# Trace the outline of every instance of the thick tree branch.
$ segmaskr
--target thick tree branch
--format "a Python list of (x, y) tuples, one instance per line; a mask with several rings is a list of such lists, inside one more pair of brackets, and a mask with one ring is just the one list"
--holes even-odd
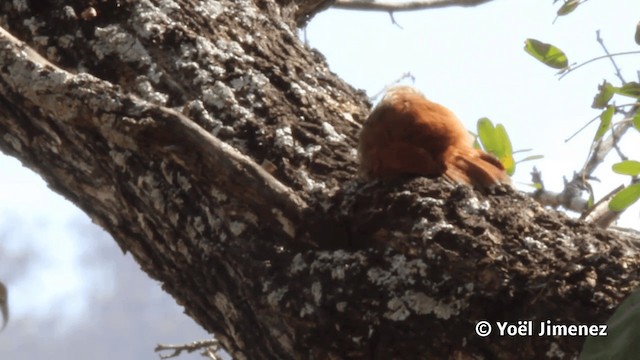
[[(355, 147), (359, 126), (369, 108), (366, 98), (331, 73), (321, 56), (304, 47), (290, 27), (297, 16), (272, 1), (100, 1), (87, 13), (85, 0), (66, 0), (53, 6), (46, 2), (3, 4), (2, 26), (47, 59), (40, 61), (5, 37), (0, 52), (0, 148), (43, 176), (52, 188), (69, 199), (109, 232), (124, 250), (131, 252), (146, 273), (159, 280), (192, 318), (212, 333), (236, 359), (491, 358), (547, 358), (549, 351), (569, 360), (579, 351), (583, 338), (480, 338), (473, 333), (476, 321), (550, 320), (565, 323), (592, 324), (606, 320), (616, 305), (639, 284), (640, 262), (636, 240), (615, 235), (547, 210), (511, 190), (499, 188), (487, 194), (438, 179), (405, 179), (391, 183), (357, 181)], [(296, 230), (294, 239), (286, 226), (287, 218)], [(269, 176), (255, 164), (269, 166)]]
[(480, 5), (494, 0), (428, 0), (402, 1), (366, 0), (297, 0), (290, 2), (284, 0), (280, 0), (285, 4), (293, 4), (296, 9), (295, 13), (296, 23), (297, 27), (302, 27), (318, 13), (323, 11), (331, 7), (337, 9), (375, 11), (386, 11), (392, 13), (398, 11), (410, 11), (458, 6), (468, 7)]
[(468, 7), (480, 5), (494, 0), (435, 0), (399, 1), (357, 0), (336, 0), (332, 7), (340, 9), (357, 10), (386, 11), (392, 12), (401, 11), (409, 11), (447, 7), (458, 6)]
[[(35, 104), (42, 104), (41, 109), (60, 120), (62, 126), (88, 128), (108, 141), (119, 146), (122, 151), (155, 153), (180, 165), (197, 177), (210, 182), (268, 218), (272, 212), (282, 214), (277, 218), (288, 235), (295, 238), (295, 224), (302, 219), (302, 213), (307, 206), (300, 198), (245, 155), (211, 135), (182, 114), (168, 108), (149, 103), (134, 96), (118, 95), (110, 84), (86, 74), (74, 75), (55, 67), (31, 49), (0, 28), (0, 63), (7, 65), (3, 78), (6, 85), (18, 93), (26, 95), (25, 100)], [(27, 139), (12, 140), (14, 144)], [(30, 86), (37, 83), (37, 89)]]

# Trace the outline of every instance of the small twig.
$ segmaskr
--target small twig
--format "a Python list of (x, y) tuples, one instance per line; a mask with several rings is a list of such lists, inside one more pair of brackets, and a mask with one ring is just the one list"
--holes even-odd
[(620, 185), (602, 198), (595, 204), (581, 215), (581, 218), (587, 222), (592, 223), (602, 228), (608, 228), (611, 224), (617, 220), (622, 212), (613, 211), (608, 208), (608, 205), (615, 194), (624, 188), (624, 186)]
[(512, 151), (512, 154), (522, 153), (531, 151), (534, 149), (529, 148), (527, 149), (521, 149)]
[(632, 122), (624, 122), (626, 123), (621, 123), (612, 130), (612, 135), (606, 138), (601, 139), (593, 146), (585, 163), (580, 173), (585, 177), (590, 175), (604, 159), (607, 154), (613, 149), (615, 142), (622, 137), (623, 134), (632, 126)]
[[(601, 116), (602, 115), (598, 114), (579, 129), (568, 138), (564, 140), (565, 144), (571, 140), (591, 124)], [(616, 105), (614, 109), (619, 110), (629, 106), (634, 106), (639, 105), (636, 103), (627, 103), (629, 104)], [(611, 126), (613, 127), (621, 124), (625, 122), (626, 121), (632, 121), (629, 119), (627, 120), (622, 120)]]
[(627, 83), (626, 82), (623, 77), (621, 73), (620, 69), (614, 59), (609, 52), (603, 40), (600, 35), (600, 30), (596, 30), (597, 40), (599, 44), (600, 44), (604, 51), (611, 61), (616, 73), (616, 74), (623, 84)]
[(587, 159), (579, 173), (579, 175), (575, 176), (573, 182), (578, 180), (585, 184), (587, 183), (587, 179), (592, 180), (596, 179), (591, 175), (602, 162), (607, 154), (614, 148), (622, 159), (626, 158), (618, 146), (619, 141), (623, 135), (633, 124), (628, 118), (633, 116), (636, 110), (633, 109), (625, 114), (625, 119), (615, 124), (611, 128), (611, 135), (606, 138), (602, 138), (591, 145)]
[(395, 20), (394, 13), (393, 11), (390, 11), (388, 12), (391, 19), (393, 25), (395, 25), (399, 28), (403, 30), (405, 29)]
[(619, 141), (620, 139), (616, 137), (616, 135), (612, 127), (611, 132), (611, 136), (612, 136), (614, 140), (613, 143), (613, 147), (616, 151), (618, 155), (621, 159), (623, 161), (628, 160), (628, 157), (625, 156), (619, 147)]
[(567, 75), (568, 74), (588, 64), (599, 60), (617, 56), (620, 56), (636, 54), (640, 54), (640, 51), (629, 51), (627, 52), (623, 52), (606, 55), (593, 58), (585, 62), (574, 67), (571, 67), (565, 71), (564, 71), (560, 74), (559, 79), (561, 79)]
[(397, 84), (403, 80), (408, 78), (411, 79), (412, 83), (415, 83), (415, 77), (410, 73), (412, 72), (405, 72), (397, 79), (389, 84), (385, 85), (382, 90), (381, 90), (369, 98), (370, 101), (374, 101), (376, 99), (384, 93), (391, 87)]
[(202, 355), (205, 357), (207, 357), (211, 360), (221, 360), (221, 357), (218, 356), (217, 353), (210, 348), (206, 348), (201, 354)]
[(169, 350), (173, 350), (173, 353), (166, 355), (159, 354), (160, 359), (166, 359), (173, 358), (179, 356), (184, 350), (188, 353), (192, 353), (196, 351), (203, 350), (203, 354), (210, 356), (213, 354), (213, 359), (217, 359), (216, 352), (220, 350), (220, 345), (217, 339), (210, 339), (206, 340), (194, 341), (188, 344), (174, 345), (170, 345), (158, 344), (154, 350), (155, 352), (159, 352)]
[(616, 110), (618, 110), (627, 107), (632, 106), (636, 106), (640, 104), (637, 102), (633, 102), (635, 103), (629, 103), (620, 105), (616, 105)]
[(592, 123), (600, 117), (600, 113), (599, 115), (597, 115), (589, 121), (568, 138), (564, 140), (565, 143), (569, 142), (571, 140), (586, 128)]

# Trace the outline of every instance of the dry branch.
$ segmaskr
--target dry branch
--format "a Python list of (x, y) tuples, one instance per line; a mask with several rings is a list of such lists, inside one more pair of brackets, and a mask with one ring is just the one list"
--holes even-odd
[(332, 7), (340, 9), (357, 10), (386, 11), (392, 12), (401, 11), (410, 11), (458, 6), (468, 7), (480, 5), (491, 1), (493, 0), (431, 0), (403, 1), (353, 0), (336, 0)]

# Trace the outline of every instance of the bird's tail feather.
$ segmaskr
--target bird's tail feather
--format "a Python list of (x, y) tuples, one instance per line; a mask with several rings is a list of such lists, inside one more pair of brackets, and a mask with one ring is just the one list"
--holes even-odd
[(445, 176), (456, 182), (469, 184), (475, 186), (486, 188), (500, 184), (510, 184), (510, 179), (503, 166), (498, 159), (491, 155), (480, 150), (472, 148), (464, 149), (460, 149), (454, 148), (445, 158)]

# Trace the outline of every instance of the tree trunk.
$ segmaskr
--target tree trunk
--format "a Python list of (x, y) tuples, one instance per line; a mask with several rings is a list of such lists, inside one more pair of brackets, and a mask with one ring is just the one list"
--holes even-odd
[(581, 348), (584, 337), (500, 336), (478, 337), (473, 330), (477, 321), (549, 321), (566, 324), (595, 324), (607, 320), (615, 306), (639, 284), (640, 262), (637, 243), (544, 209), (530, 199), (504, 187), (485, 194), (441, 179), (406, 179), (390, 183), (357, 180), (356, 135), (370, 108), (364, 93), (353, 89), (329, 70), (322, 56), (299, 41), (294, 26), (322, 1), (307, 1), (299, 8), (295, 2), (262, 0), (177, 0), (23, 1), (0, 4), (0, 96), (0, 149), (43, 176), (52, 188), (73, 202), (111, 234), (122, 249), (131, 252), (146, 273), (159, 281), (199, 324), (214, 334), (235, 359), (458, 359), (573, 358)]

